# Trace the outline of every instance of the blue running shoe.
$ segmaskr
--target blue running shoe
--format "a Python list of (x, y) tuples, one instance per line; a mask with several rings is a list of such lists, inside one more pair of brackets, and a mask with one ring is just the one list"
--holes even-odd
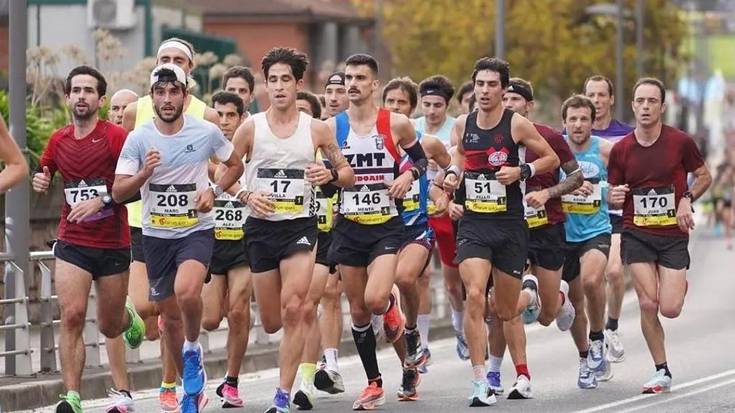
[(199, 413), (198, 405), (197, 400), (197, 396), (191, 396), (187, 394), (184, 394), (181, 401), (180, 409), (181, 413)]
[(522, 289), (530, 294), (530, 300), (526, 308), (522, 313), (522, 317), (525, 324), (530, 324), (536, 321), (541, 309), (541, 304), (538, 292), (538, 280), (533, 274), (528, 274), (523, 277)]
[(488, 387), (496, 394), (503, 394), (504, 390), (502, 386), (501, 379), (501, 372), (488, 372), (486, 378), (488, 383)]
[(456, 334), (456, 338), (457, 342), (456, 347), (456, 351), (459, 358), (464, 361), (469, 360), (470, 357), (469, 352), (469, 348), (467, 342), (462, 334)]
[(599, 377), (601, 375), (607, 370), (607, 364), (605, 346), (604, 340), (594, 340), (590, 342), (589, 352), (587, 359), (587, 363), (592, 373)]
[(276, 393), (273, 400), (273, 404), (265, 413), (290, 413), (290, 395), (279, 388), (277, 388)]
[(202, 347), (198, 344), (196, 350), (183, 351), (183, 373), (182, 378), (184, 393), (195, 397), (201, 393), (207, 380), (206, 373), (203, 367), (202, 360)]

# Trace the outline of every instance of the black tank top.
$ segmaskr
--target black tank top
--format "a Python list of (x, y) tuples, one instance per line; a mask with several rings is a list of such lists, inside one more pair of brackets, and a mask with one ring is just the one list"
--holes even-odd
[(511, 132), (511, 120), (515, 112), (505, 109), (499, 122), (493, 129), (482, 129), (477, 124), (477, 111), (470, 113), (467, 118), (462, 143), (465, 152), (464, 179), (466, 192), (465, 207), (465, 215), (468, 217), (493, 220), (498, 219), (502, 220), (515, 219), (523, 220), (524, 214), (523, 199), (523, 190), (521, 182), (517, 181), (507, 186), (502, 185), (495, 180), (495, 174), (503, 166), (518, 166), (521, 158), (521, 151), (525, 148), (513, 140)]

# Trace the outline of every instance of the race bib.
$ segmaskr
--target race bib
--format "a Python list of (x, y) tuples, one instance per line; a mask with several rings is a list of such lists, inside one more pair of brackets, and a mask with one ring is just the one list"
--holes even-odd
[(632, 190), (634, 207), (634, 224), (638, 226), (656, 226), (677, 225), (676, 213), (675, 198), (673, 187), (659, 187), (657, 188), (641, 188)]
[(529, 228), (534, 228), (539, 227), (545, 225), (549, 223), (548, 219), (547, 212), (544, 205), (538, 209), (532, 207), (526, 204), (524, 199), (524, 211), (525, 219), (527, 223)]
[(495, 178), (494, 174), (489, 173), (485, 174), (470, 172), (465, 172), (465, 178), (466, 194), (465, 207), (469, 210), (478, 213), (501, 213), (507, 211), (507, 200), (506, 187), (498, 182)]
[(214, 201), (215, 224), (215, 239), (220, 240), (235, 241), (243, 239), (244, 235), (244, 226), (247, 215), (247, 209), (239, 200), (233, 199), (218, 199)]
[(275, 205), (275, 213), (284, 213), (297, 214), (303, 212), (304, 208), (304, 200), (306, 192), (306, 186), (304, 178), (304, 170), (294, 169), (274, 169), (260, 168), (257, 172), (257, 185), (259, 191), (269, 193), (271, 198)]
[[(102, 197), (108, 194), (107, 187), (103, 178), (94, 178), (90, 179), (68, 182), (65, 183), (64, 191), (66, 203), (72, 208), (81, 202), (91, 199)], [(104, 208), (97, 213), (85, 219), (84, 222), (95, 221), (112, 215), (114, 211), (110, 208)]]
[(373, 225), (387, 222), (392, 217), (390, 205), (390, 199), (388, 191), (384, 184), (367, 184), (343, 190), (342, 213), (346, 218), (362, 224)]
[(410, 188), (404, 196), (403, 201), (403, 206), (405, 211), (409, 212), (417, 210), (420, 208), (420, 184), (418, 181), (414, 181)]
[(327, 232), (332, 229), (333, 215), (333, 202), (332, 198), (328, 198), (321, 190), (317, 190), (315, 196), (315, 205), (314, 205), (316, 212), (318, 225), (318, 229), (323, 232)]
[(152, 198), (152, 202), (150, 208), (150, 220), (151, 226), (161, 228), (184, 228), (193, 226), (198, 223), (198, 216), (195, 206), (195, 199), (197, 191), (196, 184), (149, 184), (149, 191)]
[(589, 215), (597, 213), (600, 209), (602, 197), (601, 196), (601, 188), (599, 182), (593, 184), (593, 192), (588, 196), (574, 195), (570, 194), (562, 195), (561, 199), (562, 205), (562, 209), (565, 213), (582, 214)]

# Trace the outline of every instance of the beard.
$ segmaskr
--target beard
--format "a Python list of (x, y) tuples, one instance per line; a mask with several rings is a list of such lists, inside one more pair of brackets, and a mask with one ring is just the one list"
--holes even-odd
[(97, 107), (93, 107), (90, 105), (85, 106), (87, 107), (80, 108), (75, 105), (72, 109), (72, 114), (74, 119), (83, 121), (91, 119), (97, 113), (98, 109)]
[(167, 123), (172, 123), (178, 120), (182, 116), (183, 110), (183, 105), (176, 107), (174, 113), (169, 115), (163, 115), (161, 108), (154, 105), (154, 109), (159, 119)]

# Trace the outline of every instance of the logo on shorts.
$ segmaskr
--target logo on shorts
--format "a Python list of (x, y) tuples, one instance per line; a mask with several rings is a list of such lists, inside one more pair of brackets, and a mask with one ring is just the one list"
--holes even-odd
[(302, 236), (296, 243), (298, 245), (302, 245), (311, 246), (311, 244), (309, 240), (308, 240), (306, 236)]
[(152, 288), (151, 286), (150, 291), (151, 296), (158, 296), (159, 294), (159, 293), (153, 286)]
[(193, 144), (187, 144), (184, 153), (192, 153), (196, 150), (195, 149), (193, 145)]

